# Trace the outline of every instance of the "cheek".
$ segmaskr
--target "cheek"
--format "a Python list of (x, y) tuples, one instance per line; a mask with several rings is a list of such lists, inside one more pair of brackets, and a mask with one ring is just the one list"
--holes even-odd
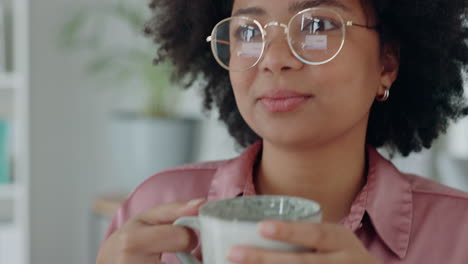
[[(379, 58), (380, 54), (378, 43), (375, 39), (370, 39), (367, 41), (354, 41), (350, 40), (345, 46), (342, 51), (342, 56), (337, 57), (337, 60), (333, 61), (333, 65), (329, 65), (335, 69), (328, 72), (333, 72), (330, 78), (335, 78), (335, 83), (342, 88), (334, 90), (340, 94), (332, 94), (335, 99), (346, 97), (353, 100), (357, 103), (363, 104), (363, 100), (372, 102), (377, 92), (380, 85), (380, 81), (381, 67)], [(367, 45), (362, 45), (362, 43), (370, 43)]]
[(238, 105), (240, 111), (243, 112), (242, 106), (247, 103), (247, 98), (251, 92), (250, 88), (254, 81), (256, 74), (256, 69), (252, 69), (245, 72), (230, 72), (230, 78), (232, 86), (236, 101)]
[(255, 68), (245, 72), (230, 72), (231, 83), (235, 98), (238, 109), (242, 117), (245, 121), (252, 129), (258, 133), (255, 126), (256, 122), (255, 111), (255, 91), (253, 91), (254, 82), (255, 82), (257, 71)]

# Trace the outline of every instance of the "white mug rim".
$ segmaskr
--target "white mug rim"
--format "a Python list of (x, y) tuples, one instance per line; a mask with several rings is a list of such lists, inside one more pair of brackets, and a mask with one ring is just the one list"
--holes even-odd
[(282, 218), (277, 220), (306, 221), (312, 219), (322, 214), (321, 206), (315, 201), (299, 197), (292, 196), (278, 195), (256, 195), (254, 196), (241, 196), (233, 198), (228, 199), (214, 200), (209, 201), (201, 206), (199, 210), (199, 217), (227, 221), (225, 222), (230, 222), (234, 221), (239, 222), (258, 222), (258, 220), (251, 220), (227, 217), (221, 217), (209, 210), (213, 209), (216, 210), (216, 208), (237, 199), (251, 199), (255, 200), (260, 199), (290, 199), (298, 201), (306, 206), (313, 208), (311, 214), (296, 216), (289, 218)]

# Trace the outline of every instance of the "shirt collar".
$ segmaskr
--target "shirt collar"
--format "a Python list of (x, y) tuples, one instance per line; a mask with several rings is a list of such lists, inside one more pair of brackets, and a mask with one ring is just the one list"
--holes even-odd
[(407, 253), (409, 243), (412, 224), (413, 213), (412, 196), (412, 188), (411, 184), (403, 174), (390, 162), (384, 158), (372, 147), (368, 147), (369, 166), (367, 183), (365, 188), (367, 193), (367, 197), (366, 210), (377, 233), (388, 247), (400, 258), (404, 258)]
[(377, 234), (388, 248), (401, 259), (406, 256), (410, 237), (412, 218), (412, 191), (410, 183), (405, 179), (404, 175), (399, 172), (395, 166), (383, 157), (372, 146), (367, 146), (368, 162), (368, 171), (366, 183), (353, 202), (349, 215), (344, 218), (341, 223), (352, 230), (355, 231), (362, 226), (363, 217), (366, 212), (369, 216), (372, 224)]
[(250, 195), (255, 195), (255, 190), (253, 182), (253, 168), (263, 144), (260, 140), (248, 147), (239, 157), (227, 161), (220, 167), (219, 167), (214, 176), (209, 191), (208, 200), (213, 200), (233, 198), (242, 194), (247, 196)]
[[(368, 158), (368, 169), (367, 182), (356, 198), (352, 205), (349, 215), (343, 219), (342, 223), (354, 231), (360, 228), (365, 212), (367, 212), (378, 235), (389, 249), (399, 257), (404, 258), (407, 252), (411, 230), (412, 216), (412, 192), (410, 183), (405, 178), (391, 163), (383, 158), (373, 147), (367, 146)], [(208, 199), (213, 200), (233, 198), (242, 195), (256, 195), (253, 180), (253, 168), (262, 147), (262, 142), (258, 141), (245, 150), (239, 157), (226, 161), (215, 173), (209, 192)]]

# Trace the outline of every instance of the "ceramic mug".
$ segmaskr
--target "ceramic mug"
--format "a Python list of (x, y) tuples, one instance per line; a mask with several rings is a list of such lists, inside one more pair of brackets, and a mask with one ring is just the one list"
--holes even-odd
[[(280, 251), (304, 251), (309, 250), (302, 247), (288, 243), (270, 240), (264, 238), (258, 234), (257, 227), (259, 222), (269, 219), (291, 221), (321, 222), (321, 209), (319, 204), (313, 201), (295, 197), (285, 196), (261, 196), (247, 196), (230, 199), (213, 201), (208, 202), (201, 206), (199, 210), (199, 216), (195, 217), (183, 217), (176, 220), (173, 225), (189, 227), (194, 229), (200, 232), (203, 257), (204, 264), (218, 264), (229, 263), (227, 259), (227, 255), (232, 247), (237, 245), (248, 246)], [(179, 260), (184, 264), (201, 264), (192, 254), (184, 252), (175, 253)]]

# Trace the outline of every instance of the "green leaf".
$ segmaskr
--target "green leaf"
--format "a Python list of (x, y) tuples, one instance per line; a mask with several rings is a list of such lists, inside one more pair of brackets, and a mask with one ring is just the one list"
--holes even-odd
[(113, 6), (109, 10), (112, 14), (124, 20), (131, 29), (135, 32), (141, 32), (141, 30), (145, 22), (144, 11), (142, 8), (138, 8), (134, 7), (134, 5), (125, 4), (125, 2), (121, 1), (120, 2)]
[(104, 55), (95, 58), (90, 62), (86, 68), (86, 72), (89, 74), (95, 75), (100, 74), (107, 71), (111, 68), (112, 64), (112, 61), (115, 59), (110, 55)]
[(78, 38), (88, 16), (88, 14), (84, 9), (80, 9), (77, 13), (72, 16), (70, 20), (67, 21), (62, 28), (59, 33), (58, 38), (59, 47), (63, 49), (68, 48), (73, 48), (78, 41)]

